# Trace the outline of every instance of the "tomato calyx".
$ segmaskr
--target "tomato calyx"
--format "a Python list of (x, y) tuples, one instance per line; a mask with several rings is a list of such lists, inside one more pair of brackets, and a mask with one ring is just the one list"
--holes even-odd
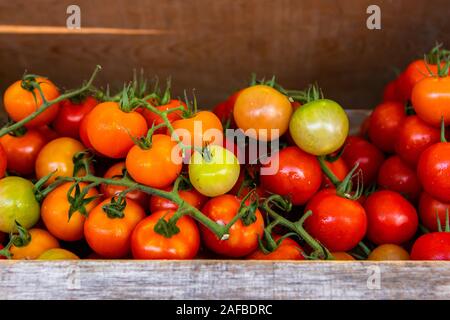
[[(355, 165), (340, 184), (336, 187), (336, 194), (342, 197), (352, 200), (356, 200), (360, 198), (364, 191), (363, 183), (362, 178), (362, 172), (360, 169), (355, 175), (355, 171), (358, 169), (359, 165), (357, 162)], [(356, 189), (357, 190), (353, 191), (353, 185), (352, 180), (356, 175), (357, 181)]]
[(10, 234), (10, 238), (8, 243), (4, 248), (0, 250), (0, 255), (4, 256), (9, 259), (11, 259), (12, 255), (10, 251), (11, 246), (19, 247), (23, 247), (28, 245), (31, 241), (31, 235), (16, 219), (15, 221), (16, 228), (17, 230), (17, 234), (13, 234), (13, 233)]
[(259, 199), (255, 189), (253, 189), (241, 200), (237, 215), (241, 220), (245, 226), (249, 226), (257, 220), (257, 218), (255, 214), (259, 206)]
[(264, 78), (257, 80), (256, 75), (257, 74), (253, 73), (251, 75), (250, 83), (249, 81), (249, 86), (261, 85), (265, 85), (271, 87), (276, 90), (288, 97), (289, 101), (292, 102), (297, 101), (295, 102), (300, 102), (301, 104), (305, 103), (306, 99), (305, 98), (305, 91), (301, 90), (296, 90), (286, 89), (279, 84), (275, 81), (275, 76), (273, 76), (268, 81)]
[(79, 152), (74, 155), (72, 160), (74, 165), (73, 174), (71, 175), (76, 176), (80, 171), (81, 170), (85, 170), (86, 173), (89, 173), (91, 164), (94, 159), (94, 157), (92, 153), (88, 150), (84, 150), (84, 151)]
[(437, 43), (436, 46), (431, 49), (429, 53), (424, 56), (424, 59), (426, 63), (437, 65), (443, 60), (450, 57), (450, 51), (442, 48), (443, 44), (441, 43)]
[(437, 226), (438, 232), (450, 232), (450, 227), (449, 214), (449, 210), (450, 209), (446, 208), (446, 212), (445, 227), (443, 230), (442, 227), (440, 220), (439, 215), (437, 211), (436, 209), (436, 212)]
[(125, 217), (124, 211), (126, 207), (127, 203), (125, 195), (127, 190), (125, 190), (125, 192), (120, 193), (118, 197), (113, 197), (109, 203), (102, 206), (102, 210), (107, 214), (108, 218), (113, 219), (118, 218), (120, 219)]
[(179, 233), (180, 231), (176, 224), (178, 220), (181, 216), (181, 211), (177, 209), (177, 212), (168, 220), (165, 219), (166, 215), (159, 219), (154, 228), (154, 231), (159, 234), (167, 238), (170, 238), (175, 235)]
[[(97, 186), (97, 183), (93, 183), (85, 187), (81, 191), (80, 185), (77, 181), (76, 183), (72, 184), (67, 193), (67, 198), (70, 205), (68, 213), (68, 222), (74, 213), (78, 212), (87, 218), (88, 213), (86, 209), (87, 204), (99, 198), (101, 195), (96, 195), (91, 197), (85, 198), (91, 188)], [(71, 195), (75, 189), (74, 196)]]

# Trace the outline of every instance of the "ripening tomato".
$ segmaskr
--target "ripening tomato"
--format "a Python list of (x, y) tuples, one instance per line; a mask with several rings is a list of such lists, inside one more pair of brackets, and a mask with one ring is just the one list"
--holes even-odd
[[(144, 117), (146, 121), (149, 128), (160, 124), (164, 122), (162, 118), (158, 115), (150, 110), (142, 107), (139, 111)], [(163, 111), (174, 109), (181, 107), (185, 110), (187, 110), (186, 104), (180, 100), (172, 99), (166, 105), (155, 106), (155, 108), (162, 112)], [(183, 110), (178, 110), (170, 112), (166, 115), (170, 123), (174, 122), (174, 121), (182, 119)], [(166, 132), (166, 128), (160, 128), (155, 131), (155, 133), (162, 134)]]
[(194, 220), (188, 216), (183, 216), (175, 223), (180, 231), (169, 238), (156, 232), (155, 227), (160, 219), (164, 219), (167, 221), (172, 217), (175, 212), (174, 210), (162, 210), (153, 213), (138, 224), (134, 230), (131, 239), (131, 248), (134, 259), (191, 259), (196, 256), (200, 246), (200, 236), (198, 228)]
[[(109, 184), (101, 184), (100, 187), (101, 194), (106, 198), (110, 198), (118, 195), (127, 189), (126, 187)], [(118, 162), (109, 168), (104, 175), (104, 178), (109, 179), (119, 179), (123, 178), (123, 172), (125, 168), (125, 162)], [(126, 198), (135, 201), (140, 204), (143, 208), (147, 207), (148, 201), (148, 195), (141, 191), (137, 190), (133, 190), (126, 194)]]
[(224, 101), (220, 103), (214, 107), (213, 111), (218, 117), (221, 121), (224, 126), (225, 126), (225, 124), (229, 123), (229, 128), (236, 128), (236, 124), (234, 120), (233, 113), (235, 102), (241, 91), (241, 89), (233, 94)]
[[(305, 260), (305, 257), (303, 255), (303, 250), (299, 244), (294, 240), (289, 238), (285, 238), (273, 252), (266, 254), (260, 249), (258, 249), (247, 257), (246, 259), (253, 260)], [(281, 237), (273, 237), (276, 241)]]
[(131, 177), (137, 182), (155, 188), (163, 188), (173, 183), (180, 173), (182, 168), (182, 161), (181, 150), (178, 144), (174, 141), (169, 136), (161, 134), (154, 134), (152, 138), (151, 146), (147, 149), (137, 145), (133, 146), (128, 153), (126, 159), (126, 167)]
[(351, 255), (345, 252), (333, 252), (331, 253), (334, 259), (334, 260), (339, 261), (355, 260), (355, 258)]
[[(10, 118), (16, 122), (20, 121), (38, 110), (43, 102), (41, 95), (36, 88), (32, 92), (22, 87), (22, 80), (19, 80), (8, 87), (4, 94), (4, 107)], [(56, 116), (58, 112), (59, 104), (54, 104), (42, 113), (32, 120), (28, 122), (25, 126), (29, 128), (42, 126), (51, 122)], [(60, 95), (57, 87), (49, 80), (45, 78), (37, 77), (39, 78), (35, 78), (36, 82), (40, 84), (41, 90), (46, 100), (49, 101), (56, 99)]]
[(418, 238), (413, 245), (411, 252), (411, 260), (443, 260), (447, 261), (450, 260), (450, 232), (431, 232), (423, 235)]
[(55, 248), (47, 250), (38, 257), (38, 260), (76, 260), (80, 259), (78, 256), (71, 252), (65, 249), (59, 248)]
[(408, 116), (404, 121), (397, 133), (397, 137), (395, 151), (404, 161), (414, 166), (416, 166), (422, 152), (428, 147), (440, 141), (440, 133), (438, 129), (428, 125), (417, 116)]
[[(69, 219), (69, 212), (70, 204), (68, 200), (68, 194), (69, 190), (72, 186), (72, 183), (66, 183), (51, 191), (45, 198), (41, 207), (41, 217), (48, 231), (57, 238), (64, 241), (76, 241), (83, 238), (85, 217), (81, 212), (75, 211)], [(86, 215), (100, 202), (97, 198), (85, 205)], [(90, 188), (84, 199), (98, 196), (98, 191), (94, 188)], [(85, 183), (79, 183), (80, 190), (81, 190), (88, 185)], [(72, 189), (71, 196), (75, 196), (75, 189)]]
[(1, 139), (0, 141), (0, 178), (2, 178), (5, 176), (7, 165), (7, 155), (5, 152), (3, 146), (2, 148)]
[[(221, 240), (211, 231), (206, 227), (200, 224), (200, 230), (202, 235), (203, 243), (213, 252), (229, 257), (243, 257), (255, 251), (258, 247), (258, 238), (262, 237), (264, 230), (264, 221), (260, 211), (256, 209), (255, 214), (256, 218), (255, 222), (247, 225), (240, 219), (233, 224), (229, 230), (229, 238), (226, 240)], [(202, 210), (205, 215), (217, 223), (225, 225), (231, 221), (238, 213), (241, 202), (240, 198), (230, 195), (222, 195), (209, 200), (205, 205)]]
[(145, 218), (145, 212), (139, 204), (129, 199), (126, 200), (126, 205), (122, 217), (114, 216), (106, 212), (103, 207), (111, 202), (111, 197), (98, 204), (95, 208), (91, 210), (84, 224), (84, 232), (86, 240), (91, 249), (102, 257), (109, 258), (123, 258), (130, 252), (131, 235), (134, 229), (139, 222)]
[(35, 164), (38, 154), (47, 142), (46, 138), (38, 131), (34, 129), (29, 129), (22, 135), (18, 135), (6, 134), (0, 138), (0, 143), (5, 151), (7, 156), (8, 170), (21, 175), (28, 175), (33, 173), (35, 169)]
[(264, 141), (268, 141), (276, 139), (283, 135), (289, 129), (289, 121), (293, 111), (292, 106), (287, 96), (286, 96), (270, 86), (262, 85), (255, 85), (241, 90), (234, 104), (233, 115), (235, 121), (238, 128), (242, 129), (244, 133), (252, 138)]
[(446, 215), (448, 210), (450, 213), (450, 203), (445, 203), (438, 200), (434, 198), (426, 192), (422, 192), (420, 196), (418, 211), (419, 211), (419, 215), (422, 225), (430, 231), (439, 231), (437, 222), (439, 218), (442, 229), (445, 225), (446, 221)]
[(392, 191), (385, 190), (372, 193), (366, 200), (364, 204), (368, 220), (367, 236), (369, 240), (378, 245), (385, 244), (395, 244), (400, 245), (410, 240), (416, 233), (418, 226), (418, 217), (415, 208), (404, 198), (398, 193)]
[[(191, 189), (189, 190), (179, 190), (178, 193), (181, 199), (190, 205), (200, 210), (208, 198), (201, 194), (195, 189)], [(158, 196), (154, 195), (150, 197), (150, 212), (154, 213), (155, 212), (163, 210), (177, 210), (178, 206), (173, 202), (168, 199)], [(166, 188), (165, 191), (169, 191), (173, 188)]]
[(12, 259), (19, 260), (24, 260), (22, 259), (31, 260), (36, 259), (44, 252), (50, 249), (59, 248), (59, 244), (56, 238), (55, 238), (48, 232), (42, 229), (35, 228), (28, 231), (31, 238), (30, 242), (22, 246), (18, 247), (13, 244), (9, 250), (12, 255)]
[[(437, 74), (438, 69), (436, 64), (429, 63), (423, 59), (419, 59), (410, 63), (399, 77), (397, 81), (398, 81), (398, 88), (401, 96), (404, 101), (410, 100), (412, 96), (413, 89), (420, 81), (426, 78), (431, 77), (430, 70), (433, 74)], [(443, 61), (441, 64), (443, 67), (445, 64)]]
[(395, 191), (403, 195), (409, 200), (414, 202), (418, 198), (421, 191), (421, 186), (415, 170), (413, 169), (397, 156), (392, 156), (384, 161), (379, 170), (378, 177), (378, 185), (383, 189)]
[(446, 125), (450, 125), (450, 76), (445, 77), (432, 77), (424, 79), (415, 85), (412, 92), (412, 103), (415, 111), (420, 118), (432, 126), (439, 127), (441, 123), (441, 119), (443, 118)]
[(79, 130), (81, 122), (86, 115), (99, 103), (94, 97), (88, 96), (81, 101), (73, 101), (69, 99), (65, 100), (61, 102), (59, 111), (56, 117), (53, 122), (53, 127), (57, 133), (61, 136), (69, 137), (79, 139)]
[(272, 155), (269, 160), (268, 164), (262, 166), (260, 177), (261, 186), (271, 192), (284, 196), (288, 196), (294, 205), (301, 205), (306, 203), (320, 188), (322, 181), (322, 172), (317, 158), (303, 151), (297, 147), (288, 147)]
[(133, 147), (134, 143), (132, 138), (138, 138), (144, 136), (147, 132), (148, 128), (144, 117), (139, 113), (135, 111), (126, 112), (121, 110), (119, 103), (113, 102), (105, 102), (97, 105), (89, 114), (87, 118), (86, 128), (89, 142), (95, 150), (104, 155), (111, 158), (124, 158), (127, 154), (129, 150)]
[(405, 260), (409, 260), (410, 259), (409, 254), (405, 249), (400, 246), (393, 244), (383, 244), (374, 249), (368, 256), (368, 260), (379, 261)]
[[(47, 182), (47, 185), (55, 181), (56, 177), (69, 176), (73, 176), (74, 167), (73, 158), (77, 153), (85, 150), (85, 147), (78, 141), (72, 138), (64, 137), (53, 140), (45, 145), (41, 150), (36, 158), (35, 167), (36, 176), (39, 179), (53, 172), (55, 172)], [(76, 176), (81, 176), (85, 174), (85, 169), (80, 169)]]
[(376, 180), (378, 171), (384, 160), (384, 156), (382, 152), (376, 147), (372, 144), (365, 140), (359, 137), (353, 136), (349, 136), (345, 144), (345, 148), (342, 157), (345, 162), (349, 168), (353, 168), (358, 162), (359, 165), (358, 170), (359, 168), (362, 172), (364, 187), (369, 185)]
[(355, 247), (365, 236), (367, 227), (367, 220), (365, 210), (357, 201), (345, 198), (337, 194), (335, 189), (324, 189), (316, 194), (306, 205), (305, 212), (312, 210), (312, 215), (306, 219), (304, 226), (306, 231), (322, 243), (325, 247), (331, 251), (348, 251)]
[(399, 129), (403, 121), (406, 117), (404, 104), (396, 102), (384, 102), (376, 107), (372, 113), (370, 119), (369, 129), (368, 131), (369, 137), (372, 143), (381, 150), (385, 152), (392, 153), (395, 151), (395, 144), (398, 134)]
[[(333, 173), (340, 181), (343, 181), (349, 172), (348, 166), (346, 164), (344, 160), (340, 157), (333, 162), (325, 161), (325, 164)], [(323, 173), (322, 186), (324, 188), (333, 187), (333, 185), (329, 178)]]

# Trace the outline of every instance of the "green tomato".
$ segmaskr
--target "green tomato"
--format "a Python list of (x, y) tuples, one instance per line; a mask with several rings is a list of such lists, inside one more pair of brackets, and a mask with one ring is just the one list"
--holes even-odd
[(321, 99), (307, 103), (300, 107), (295, 111), (290, 120), (289, 129), (291, 136), (298, 147), (307, 152), (314, 155), (326, 155), (334, 152), (342, 146), (348, 134), (349, 128), (349, 120), (343, 108), (334, 101), (326, 99)]
[(189, 177), (192, 184), (197, 191), (206, 196), (213, 197), (224, 194), (231, 190), (237, 181), (240, 173), (240, 166), (238, 160), (234, 154), (228, 150), (220, 146), (212, 145), (202, 153), (195, 151), (190, 160), (189, 169)]
[(40, 218), (40, 207), (34, 195), (34, 186), (30, 181), (20, 177), (10, 176), (0, 180), (0, 231), (7, 233), (16, 232), (16, 228), (15, 221), (21, 224), (24, 228), (28, 229), (34, 226)]

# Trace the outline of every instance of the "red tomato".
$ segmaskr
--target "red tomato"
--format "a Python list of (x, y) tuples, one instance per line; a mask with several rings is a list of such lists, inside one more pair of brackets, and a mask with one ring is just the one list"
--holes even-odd
[(42, 126), (35, 128), (35, 129), (40, 132), (41, 135), (45, 137), (46, 141), (49, 142), (56, 139), (60, 137), (58, 133), (57, 133), (47, 125), (43, 126)]
[[(205, 246), (214, 252), (229, 257), (243, 257), (255, 251), (258, 247), (258, 239), (263, 235), (264, 229), (264, 220), (258, 208), (255, 213), (256, 221), (246, 226), (240, 218), (236, 223), (232, 225), (229, 231), (229, 238), (226, 240), (220, 240), (214, 233), (204, 226), (200, 224), (200, 229)], [(228, 194), (216, 197), (208, 201), (203, 208), (202, 212), (211, 219), (217, 223), (226, 224), (230, 222), (238, 212), (241, 200), (234, 196)]]
[(417, 239), (414, 244), (411, 251), (411, 260), (450, 260), (450, 233), (446, 232), (434, 232), (432, 233), (424, 234)]
[(416, 201), (421, 191), (421, 186), (415, 170), (414, 170), (397, 156), (392, 156), (384, 161), (384, 162), (380, 168), (378, 175), (378, 185), (384, 189), (395, 191), (405, 196), (409, 200)]
[(395, 148), (396, 152), (403, 160), (415, 167), (421, 154), (427, 147), (440, 141), (440, 134), (439, 130), (427, 124), (417, 116), (408, 116), (403, 122), (397, 134), (397, 139)]
[(348, 168), (353, 168), (358, 162), (359, 166), (358, 169), (362, 169), (363, 178), (363, 182), (366, 187), (376, 180), (377, 175), (378, 171), (384, 160), (384, 156), (382, 152), (376, 147), (372, 144), (365, 140), (359, 137), (353, 136), (349, 136), (347, 139), (342, 157), (346, 164), (347, 164)]
[[(200, 209), (207, 200), (209, 198), (199, 193), (195, 188), (188, 190), (179, 190), (178, 193), (181, 198), (187, 203), (195, 208)], [(150, 212), (154, 213), (155, 212), (163, 210), (177, 210), (178, 206), (171, 201), (162, 197), (156, 196), (151, 196), (150, 201)], [(165, 191), (170, 191), (172, 188), (166, 188)]]
[[(434, 74), (438, 72), (436, 64), (428, 64), (424, 59), (420, 59), (412, 62), (407, 66), (403, 73), (399, 76), (398, 80), (398, 87), (400, 91), (400, 94), (403, 100), (406, 101), (411, 99), (413, 89), (417, 83), (426, 78), (431, 76), (430, 71)], [(441, 64), (444, 65), (444, 63)]]
[(94, 97), (88, 96), (83, 101), (75, 103), (68, 99), (61, 102), (59, 111), (53, 123), (53, 127), (57, 133), (61, 136), (71, 137), (79, 140), (79, 130), (81, 122), (85, 116), (87, 114), (99, 103)]
[(239, 90), (225, 100), (214, 107), (213, 111), (218, 117), (224, 125), (228, 122), (230, 123), (229, 128), (236, 128), (236, 126), (233, 115), (233, 111), (235, 102), (241, 91), (242, 90)]
[(339, 196), (334, 189), (325, 189), (316, 194), (308, 203), (305, 209), (305, 212), (312, 210), (312, 215), (306, 219), (304, 226), (306, 231), (322, 243), (325, 247), (331, 251), (347, 251), (355, 247), (363, 238), (366, 232), (367, 224), (367, 218), (363, 207), (356, 201)]
[(435, 199), (425, 192), (422, 192), (419, 202), (419, 215), (421, 223), (430, 231), (438, 231), (438, 226), (437, 221), (438, 217), (442, 228), (444, 228), (446, 219), (446, 214), (448, 209), (450, 215), (450, 203), (445, 203)]
[[(330, 162), (326, 161), (325, 163), (326, 165), (334, 174), (340, 181), (344, 180), (347, 175), (349, 172), (348, 166), (346, 164), (344, 160), (341, 157), (334, 161), (335, 162)], [(324, 174), (323, 175), (322, 186), (323, 188), (334, 187), (334, 186), (328, 177)]]
[(416, 233), (418, 226), (418, 217), (415, 208), (404, 198), (399, 193), (391, 191), (385, 190), (375, 192), (368, 197), (364, 204), (368, 220), (367, 236), (369, 240), (378, 245), (385, 244), (403, 244), (412, 238)]
[(278, 167), (278, 171), (274, 174), (270, 175), (261, 172), (260, 179), (261, 185), (269, 191), (284, 196), (289, 196), (294, 205), (298, 205), (305, 204), (320, 188), (322, 181), (322, 172), (317, 158), (303, 151), (297, 147), (288, 147), (271, 156), (269, 164), (263, 165), (263, 168)]
[[(154, 125), (155, 126), (160, 124), (164, 122), (162, 118), (158, 115), (150, 110), (142, 107), (139, 111), (144, 117), (147, 122), (148, 127), (150, 128)], [(180, 100), (172, 99), (168, 103), (164, 105), (156, 106), (155, 108), (162, 112), (165, 111), (177, 108), (182, 107), (187, 110), (186, 104)], [(168, 113), (167, 117), (170, 123), (174, 121), (182, 119), (183, 110), (178, 110)], [(163, 134), (166, 132), (165, 128), (161, 128), (157, 130), (156, 129), (155, 133)]]
[[(266, 254), (259, 249), (254, 252), (247, 257), (247, 259), (252, 260), (303, 260), (305, 259), (303, 255), (303, 250), (299, 244), (293, 240), (289, 238), (285, 238), (273, 252)], [(281, 237), (277, 236), (279, 237), (274, 237), (275, 240), (277, 240)]]
[(370, 125), (370, 121), (371, 115), (367, 116), (369, 117), (366, 117), (360, 126), (359, 135), (359, 137), (364, 138), (362, 139), (366, 139), (368, 138), (368, 134)]
[(385, 87), (383, 93), (383, 102), (393, 101), (396, 102), (405, 102), (407, 101), (402, 98), (402, 95), (399, 89), (399, 84), (398, 77), (397, 79), (390, 81)]
[(7, 164), (7, 156), (1, 144), (0, 145), (0, 178), (2, 178), (5, 176)]
[(398, 131), (403, 121), (406, 117), (404, 104), (396, 102), (384, 102), (375, 108), (370, 117), (370, 122), (368, 132), (371, 142), (382, 151), (391, 153), (395, 151), (395, 143), (398, 135)]

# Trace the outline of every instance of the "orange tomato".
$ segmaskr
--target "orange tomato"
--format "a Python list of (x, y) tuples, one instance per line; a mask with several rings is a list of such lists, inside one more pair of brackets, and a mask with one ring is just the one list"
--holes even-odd
[(374, 249), (370, 254), (368, 258), (368, 260), (386, 261), (393, 260), (410, 260), (410, 257), (408, 252), (400, 246), (392, 244), (383, 244)]
[[(178, 193), (181, 199), (182, 199), (187, 203), (195, 208), (200, 209), (207, 200), (208, 198), (200, 193), (194, 189), (188, 190), (179, 190)], [(162, 197), (156, 196), (151, 196), (150, 201), (150, 212), (154, 213), (155, 212), (163, 210), (177, 210), (178, 206), (171, 201)], [(165, 188), (166, 191), (170, 191), (172, 188)]]
[(13, 259), (28, 259), (26, 260), (36, 259), (44, 252), (50, 249), (59, 247), (59, 244), (56, 238), (55, 238), (48, 232), (42, 229), (33, 228), (28, 231), (31, 237), (30, 242), (26, 245), (21, 247), (17, 247), (14, 245), (11, 246), (10, 250)]
[(78, 260), (79, 258), (78, 256), (71, 252), (67, 250), (59, 248), (53, 248), (55, 249), (50, 249), (41, 254), (38, 258), (38, 260)]
[[(247, 259), (254, 260), (303, 260), (305, 259), (302, 253), (303, 251), (299, 244), (292, 239), (286, 237), (280, 244), (277, 249), (270, 253), (266, 254), (259, 249), (247, 257)], [(275, 237), (276, 240), (280, 237)]]

